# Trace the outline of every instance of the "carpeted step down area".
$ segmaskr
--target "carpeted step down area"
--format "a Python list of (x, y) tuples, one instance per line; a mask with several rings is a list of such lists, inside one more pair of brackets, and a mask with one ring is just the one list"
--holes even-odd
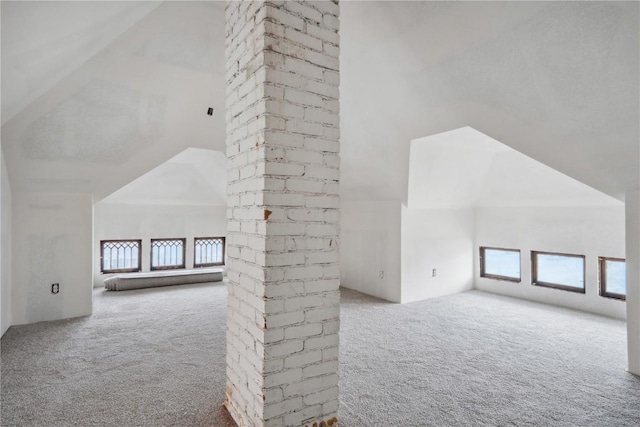
[(140, 273), (131, 273), (115, 275), (104, 280), (106, 290), (117, 291), (166, 286), (221, 281), (223, 280), (224, 269), (220, 268), (204, 268), (195, 270), (181, 270), (159, 271)]

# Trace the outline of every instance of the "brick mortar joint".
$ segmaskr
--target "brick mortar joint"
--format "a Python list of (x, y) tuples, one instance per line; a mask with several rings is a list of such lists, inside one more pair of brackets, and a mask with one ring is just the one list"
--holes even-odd
[[(339, 171), (339, 124), (331, 124), (331, 117), (306, 113), (307, 103), (323, 101), (318, 110), (334, 116), (338, 115), (339, 68), (334, 58), (339, 48), (339, 9), (335, 3), (293, 5), (280, 2), (257, 4), (227, 4), (226, 51), (229, 59), (226, 65), (227, 89), (227, 155), (235, 163), (229, 171), (231, 182), (229, 195), (236, 198), (229, 204), (230, 234), (238, 237), (235, 254), (229, 254), (236, 272), (229, 272), (232, 285), (228, 308), (231, 328), (228, 332), (228, 343), (236, 354), (227, 378), (236, 385), (237, 407), (226, 406), (237, 412), (233, 418), (247, 425), (263, 425), (263, 418), (287, 425), (304, 425), (310, 427), (326, 427), (337, 423), (337, 400), (329, 386), (309, 390), (295, 400), (278, 394), (267, 404), (254, 394), (270, 368), (286, 374), (288, 368), (283, 360), (281, 367), (255, 359), (265, 352), (265, 334), (282, 345), (275, 354), (282, 352), (282, 360), (293, 357), (289, 367), (302, 366), (294, 371), (303, 378), (323, 378), (334, 373), (322, 373), (337, 361), (338, 327), (332, 322), (339, 322), (339, 305), (318, 303), (307, 307), (308, 302), (292, 300), (292, 296), (309, 296), (314, 283), (327, 282), (316, 289), (327, 289), (317, 297), (338, 292), (330, 288), (339, 278), (336, 262), (331, 257), (339, 251), (337, 247), (289, 250), (275, 242), (275, 250), (265, 250), (269, 237), (280, 239), (308, 238), (307, 229), (320, 239), (339, 238), (339, 228), (336, 221), (297, 213), (290, 217), (289, 211), (314, 208), (321, 212), (339, 212), (337, 188), (338, 180), (330, 171)], [(305, 52), (320, 52), (323, 56), (308, 55), (312, 60), (301, 59), (291, 76), (278, 76), (278, 62), (297, 58), (262, 49), (255, 53), (252, 46), (261, 47), (267, 24), (262, 19), (269, 20), (270, 7), (277, 8), (283, 31), (298, 35), (288, 28), (305, 31), (315, 22), (308, 44), (291, 42)], [(277, 78), (314, 82), (309, 87), (299, 86), (295, 88), (319, 98), (306, 99), (294, 96), (288, 101), (303, 108), (302, 115), (278, 113), (261, 104), (271, 99), (284, 101), (286, 84), (279, 85)], [(291, 148), (311, 148), (308, 160), (301, 151), (284, 160), (298, 168), (278, 168), (272, 165), (269, 174), (252, 171), (250, 167), (261, 167), (256, 159), (264, 156), (266, 164), (271, 164), (265, 147), (282, 147), (288, 144), (299, 145)], [(288, 181), (292, 178), (326, 185), (317, 192), (304, 192), (317, 187), (298, 184), (294, 187), (283, 186), (281, 191), (274, 190), (281, 184), (264, 183), (254, 188), (254, 180), (264, 178)], [(323, 327), (322, 335), (300, 336), (295, 331), (278, 341), (278, 330), (286, 331), (289, 326), (313, 324), (319, 320)], [(265, 124), (274, 130), (296, 135), (297, 140), (291, 139), (280, 145), (277, 135), (272, 146), (269, 140), (253, 145)], [(282, 319), (267, 328), (266, 320), (263, 329), (255, 317), (260, 310), (266, 313), (295, 314), (291, 319)], [(296, 257), (291, 265), (277, 266), (285, 260), (267, 261), (255, 250), (262, 247), (261, 254), (303, 254), (304, 264)], [(245, 206), (253, 208), (260, 197), (272, 193), (265, 188), (273, 188), (273, 195), (280, 194), (284, 199), (274, 196), (271, 204), (258, 204), (260, 218), (254, 218), (256, 213), (243, 210)], [(291, 286), (287, 298), (264, 300), (264, 308), (256, 298), (259, 294), (277, 295), (282, 285)], [(321, 353), (321, 360), (314, 362), (297, 361), (296, 357), (304, 358), (305, 351)], [(296, 224), (300, 235), (287, 236), (287, 224)], [(297, 411), (313, 408), (319, 403), (323, 406), (316, 413), (303, 415)], [(294, 175), (302, 172), (300, 165), (305, 169), (318, 168), (305, 178)], [(297, 200), (290, 206), (282, 206), (288, 195)], [(276, 65), (263, 70), (260, 65), (271, 61)], [(327, 396), (304, 397), (329, 390)], [(329, 229), (313, 228), (319, 226), (335, 227), (335, 234)], [(263, 238), (263, 242), (249, 241), (253, 236)], [(308, 137), (321, 139), (307, 145)], [(273, 70), (274, 74), (267, 79), (261, 77)], [(261, 120), (248, 119), (254, 112)], [(283, 121), (262, 118), (279, 116)], [(321, 336), (327, 336), (326, 341), (315, 341)], [(259, 18), (246, 19), (253, 14)], [(312, 17), (307, 20), (304, 11)], [(295, 122), (317, 124), (312, 126)]]

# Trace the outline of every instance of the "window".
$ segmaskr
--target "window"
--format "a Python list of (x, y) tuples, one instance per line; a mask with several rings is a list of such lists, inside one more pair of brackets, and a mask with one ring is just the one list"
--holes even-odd
[(186, 239), (182, 238), (178, 239), (151, 239), (151, 270), (155, 270), (176, 269), (185, 268), (185, 255)]
[(615, 258), (599, 257), (599, 274), (600, 296), (622, 300), (626, 300), (626, 267), (624, 259)]
[(515, 249), (505, 249), (485, 247), (480, 247), (480, 273), (481, 277), (518, 282), (521, 282), (521, 272), (520, 251)]
[(540, 252), (532, 251), (532, 285), (541, 286), (576, 292), (585, 293), (585, 257), (581, 255), (576, 255)]
[(220, 265), (224, 265), (225, 241), (225, 237), (208, 237), (204, 238), (194, 238), (194, 268)]
[(100, 244), (101, 273), (112, 273), (137, 272), (141, 270), (141, 259), (140, 254), (141, 244), (141, 240), (102, 240)]

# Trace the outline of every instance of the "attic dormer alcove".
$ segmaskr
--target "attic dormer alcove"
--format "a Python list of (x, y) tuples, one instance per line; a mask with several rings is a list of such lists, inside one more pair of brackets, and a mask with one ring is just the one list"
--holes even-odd
[[(624, 258), (624, 203), (555, 170), (470, 127), (465, 127), (412, 141), (409, 174), (409, 191), (408, 204), (402, 211), (402, 301), (406, 302), (459, 292), (474, 288), (623, 318), (625, 314), (624, 302), (601, 297), (598, 288), (598, 256)], [(580, 294), (533, 286), (531, 274), (531, 250), (585, 255), (585, 294)], [(518, 249), (521, 255), (521, 279), (517, 283), (480, 277), (479, 250), (481, 246)]]
[[(344, 285), (387, 299), (404, 303), (477, 289), (624, 318), (624, 302), (600, 297), (598, 290), (598, 256), (624, 258), (625, 217), (623, 203), (551, 168), (470, 127), (458, 129), (411, 141), (409, 167), (407, 204), (371, 201), (346, 203), (343, 211)], [(586, 258), (586, 293), (580, 295), (532, 286), (530, 255), (531, 250), (583, 254)], [(479, 268), (479, 246), (518, 248), (522, 255), (522, 276), (519, 284), (481, 278)]]
[[(150, 239), (185, 238), (185, 268), (194, 268), (194, 239), (208, 237), (225, 237), (227, 228), (226, 205), (226, 157), (222, 152), (193, 148), (188, 148), (120, 189), (94, 205), (94, 254), (100, 254), (100, 242), (104, 240), (125, 240), (130, 239), (142, 241), (141, 256), (142, 272), (150, 271)], [(94, 287), (103, 287), (103, 279), (109, 276), (101, 273), (99, 256), (95, 256), (93, 262), (94, 277), (93, 282)]]

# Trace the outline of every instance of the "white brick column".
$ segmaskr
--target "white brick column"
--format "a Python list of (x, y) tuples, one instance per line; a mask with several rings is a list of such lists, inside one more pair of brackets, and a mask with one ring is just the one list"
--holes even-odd
[(339, 7), (336, 1), (266, 1), (262, 2), (226, 2), (226, 28), (228, 207), (227, 267), (228, 271), (227, 339), (227, 385), (225, 405), (239, 426), (331, 426), (337, 422), (338, 400), (339, 260), (338, 246), (339, 226), (339, 60)]

